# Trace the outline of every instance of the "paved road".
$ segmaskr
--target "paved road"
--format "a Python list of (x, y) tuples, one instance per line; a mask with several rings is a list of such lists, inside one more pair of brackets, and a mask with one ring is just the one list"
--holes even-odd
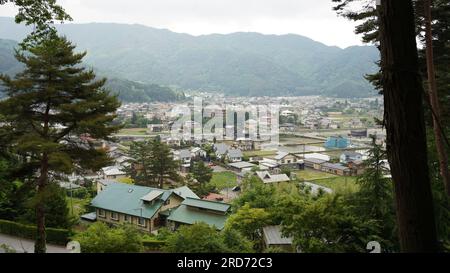
[[(4, 244), (10, 247), (19, 253), (33, 253), (34, 251), (34, 241), (8, 235), (0, 234), (0, 245)], [(47, 244), (47, 253), (69, 253), (69, 252), (65, 247)], [(1, 254), (2, 250), (0, 250)]]

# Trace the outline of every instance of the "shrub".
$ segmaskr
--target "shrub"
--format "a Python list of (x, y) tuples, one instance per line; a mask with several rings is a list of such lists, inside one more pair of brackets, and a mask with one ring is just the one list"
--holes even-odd
[[(8, 234), (9, 235), (16, 236), (29, 239), (35, 239), (36, 237), (37, 230), (36, 226), (23, 224), (5, 220), (0, 220), (0, 233)], [(70, 241), (70, 237), (72, 234), (70, 230), (64, 229), (46, 228), (47, 242), (56, 244), (61, 245), (65, 245)]]
[(162, 248), (166, 245), (166, 241), (155, 239), (145, 239), (141, 241), (145, 250), (162, 250)]

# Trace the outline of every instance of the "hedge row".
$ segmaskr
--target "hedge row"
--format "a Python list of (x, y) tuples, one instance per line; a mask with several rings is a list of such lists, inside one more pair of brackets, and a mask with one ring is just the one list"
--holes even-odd
[(161, 250), (164, 245), (165, 247), (166, 242), (164, 241), (153, 239), (145, 239), (141, 241), (143, 245), (146, 250)]
[[(34, 240), (36, 238), (37, 230), (36, 226), (28, 225), (23, 224), (6, 220), (0, 220), (0, 233), (6, 234), (10, 235)], [(46, 228), (47, 243), (51, 243), (61, 245), (66, 245), (70, 240), (70, 236), (72, 236), (71, 231), (64, 229)]]

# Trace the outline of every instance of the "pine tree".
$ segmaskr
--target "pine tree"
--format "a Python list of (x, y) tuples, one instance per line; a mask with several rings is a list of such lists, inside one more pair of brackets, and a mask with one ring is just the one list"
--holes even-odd
[(148, 141), (144, 141), (142, 142), (133, 142), (128, 153), (128, 157), (130, 157), (130, 160), (126, 161), (130, 164), (128, 166), (124, 167), (124, 171), (133, 179), (135, 184), (139, 185), (148, 186), (153, 186), (155, 182), (150, 169), (152, 149), (152, 142)]
[(169, 146), (161, 142), (160, 138), (157, 138), (152, 142), (152, 146), (150, 160), (150, 168), (151, 174), (154, 179), (157, 183), (158, 187), (162, 189), (164, 185), (164, 180), (170, 179), (176, 181), (180, 178), (178, 174), (179, 163), (173, 159)]
[(212, 169), (205, 165), (203, 161), (197, 161), (199, 162), (195, 162), (193, 167), (192, 169), (193, 177), (197, 180), (200, 185), (203, 185), (207, 183), (211, 180), (213, 171)]
[(45, 252), (46, 248), (45, 219), (45, 204), (46, 188), (51, 179), (59, 173), (70, 173), (77, 167), (84, 169), (97, 170), (104, 166), (109, 160), (104, 150), (96, 149), (90, 139), (108, 139), (111, 134), (117, 131), (118, 127), (108, 125), (115, 117), (115, 111), (120, 105), (116, 97), (110, 95), (103, 87), (106, 79), (96, 80), (94, 72), (81, 67), (82, 60), (86, 53), (74, 53), (75, 47), (65, 38), (50, 35), (26, 52), (16, 52), (16, 58), (25, 65), (24, 71), (16, 75), (14, 79), (3, 75), (0, 78), (7, 89), (8, 98), (0, 103), (0, 115), (4, 116), (6, 122), (3, 126), (7, 127), (11, 146), (15, 153), (28, 157), (28, 167), (38, 173), (35, 182), (37, 186), (36, 207), (36, 214), (38, 231), (35, 248), (35, 252)]

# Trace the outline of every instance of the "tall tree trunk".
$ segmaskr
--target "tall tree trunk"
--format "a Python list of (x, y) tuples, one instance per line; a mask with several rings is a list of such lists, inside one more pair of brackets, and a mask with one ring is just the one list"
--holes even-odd
[(394, 183), (400, 244), (402, 252), (437, 252), (436, 228), (435, 224), (427, 158), (426, 134), (424, 121), (422, 80), (419, 71), (413, 7), (411, 0), (381, 0), (381, 5), (378, 9), (379, 15), (382, 76), (385, 110), (384, 116), (387, 133), (387, 151)]
[(439, 161), (441, 177), (442, 177), (447, 193), (450, 197), (450, 172), (448, 166), (448, 159), (443, 138), (441, 118), (441, 111), (437, 91), (437, 87), (435, 75), (433, 44), (431, 20), (432, 20), (431, 11), (431, 4), (432, 0), (426, 0), (424, 1), (426, 44), (426, 54), (428, 77), (428, 84), (430, 101), (433, 115), (433, 125), (436, 147)]
[(44, 154), (41, 161), (40, 175), (38, 179), (37, 198), (36, 212), (37, 224), (37, 232), (35, 244), (35, 250), (34, 248), (35, 253), (46, 253), (46, 241), (45, 218), (45, 204), (44, 199), (45, 195), (45, 191), (48, 179), (48, 155)]

